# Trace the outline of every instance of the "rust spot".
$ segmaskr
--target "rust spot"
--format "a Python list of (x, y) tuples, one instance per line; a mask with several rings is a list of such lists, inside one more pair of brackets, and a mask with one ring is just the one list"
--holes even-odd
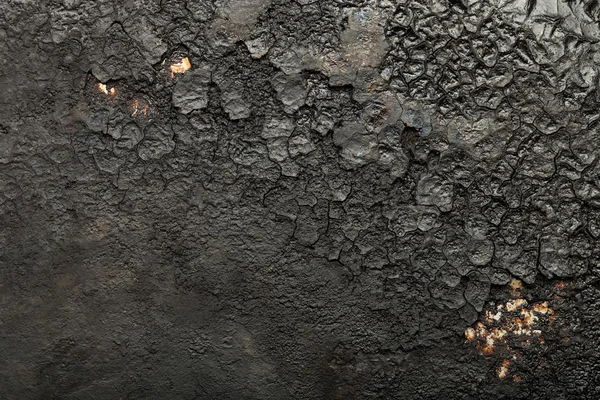
[(486, 320), (489, 322), (495, 321), (499, 321), (500, 320), (502, 315), (501, 311), (499, 311), (495, 313), (493, 313), (488, 310), (486, 312)]
[(511, 293), (512, 295), (516, 297), (520, 296), (520, 292), (523, 287), (523, 283), (520, 280), (516, 279), (512, 279), (510, 283)]
[(507, 376), (509, 367), (510, 365), (510, 360), (506, 359), (504, 359), (501, 364), (497, 369), (497, 374), (498, 378), (503, 379)]
[(481, 352), (485, 355), (492, 355), (494, 352), (493, 341), (492, 339), (491, 344), (488, 344), (481, 349)]
[(535, 312), (546, 314), (549, 312), (548, 303), (546, 300), (545, 302), (541, 303), (535, 304), (533, 308)]
[(565, 282), (561, 280), (561, 281), (558, 282), (554, 284), (554, 289), (557, 290), (562, 290), (566, 288), (566, 286)]
[(177, 62), (170, 65), (171, 77), (172, 78), (174, 78), (175, 74), (182, 74), (186, 72), (188, 70), (192, 68), (191, 63), (188, 57), (185, 57), (178, 62)]
[(149, 110), (149, 106), (147, 102), (142, 99), (138, 98), (136, 98), (131, 102), (130, 107), (131, 117), (139, 116), (143, 115), (144, 116), (148, 116)]
[(471, 341), (475, 339), (476, 338), (476, 334), (474, 329), (471, 327), (470, 327), (465, 330), (465, 336), (467, 340), (467, 341)]
[[(509, 343), (514, 339), (523, 346), (521, 350), (538, 343), (542, 344), (546, 343), (542, 337), (542, 329), (549, 326), (550, 318), (555, 316), (554, 310), (550, 308), (548, 301), (529, 304), (527, 300), (522, 298), (517, 298), (493, 305), (483, 312), (480, 320), (465, 330), (466, 341), (476, 341), (476, 348), (483, 356), (500, 355), (507, 360), (497, 371), (501, 379), (507, 376), (508, 372), (509, 359), (516, 360), (522, 357), (518, 349), (511, 349)], [(531, 339), (536, 338), (539, 342)], [(547, 321), (544, 316), (548, 317)]]
[(97, 87), (99, 91), (107, 95), (110, 95), (111, 97), (116, 95), (116, 89), (115, 87), (109, 88), (105, 84), (101, 83), (97, 83), (96, 87)]
[(527, 305), (527, 300), (518, 298), (520, 299), (511, 300), (506, 303), (506, 310), (510, 312), (515, 311), (519, 308), (523, 306)]

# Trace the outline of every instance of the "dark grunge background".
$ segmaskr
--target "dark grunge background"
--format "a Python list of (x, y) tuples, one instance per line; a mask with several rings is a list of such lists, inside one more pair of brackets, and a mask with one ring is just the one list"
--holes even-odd
[(598, 267), (600, 226), (599, 11), (596, 0), (1, 0), (0, 5), (0, 399), (179, 399), (183, 400), (392, 399), (600, 399), (600, 284)]

